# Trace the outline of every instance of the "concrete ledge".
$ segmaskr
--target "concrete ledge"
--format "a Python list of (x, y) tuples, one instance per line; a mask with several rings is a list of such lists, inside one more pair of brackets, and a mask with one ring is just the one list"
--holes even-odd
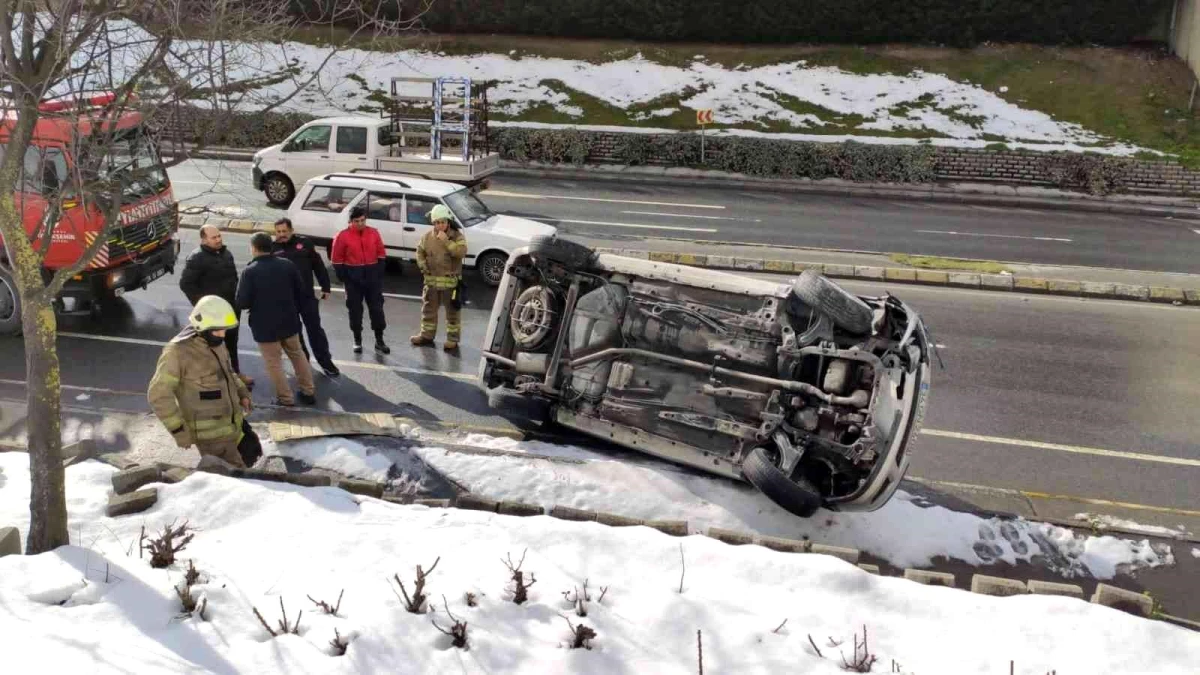
[(817, 544), (812, 544), (809, 550), (814, 554), (819, 554), (833, 556), (852, 564), (857, 564), (861, 556), (861, 552), (857, 549)]
[(155, 505), (158, 497), (157, 489), (149, 488), (122, 495), (111, 495), (105, 513), (110, 517), (118, 517), (143, 512)]
[(722, 542), (733, 545), (745, 545), (752, 544), (754, 539), (753, 536), (748, 534), (714, 527), (707, 530), (707, 536)]
[(384, 484), (371, 481), (350, 479), (342, 479), (337, 482), (337, 487), (354, 494), (373, 497), (379, 499), (383, 498), (384, 488)]
[(981, 288), (993, 290), (1013, 290), (1014, 284), (1014, 278), (1009, 275), (985, 274), (980, 274)]
[(1154, 606), (1153, 599), (1146, 595), (1100, 583), (1097, 587), (1091, 599), (1091, 603), (1098, 604), (1148, 618), (1152, 616)]
[(889, 281), (912, 282), (917, 282), (917, 270), (906, 268), (885, 268), (884, 274), (884, 278)]
[(1023, 581), (976, 574), (972, 576), (971, 592), (992, 596), (1003, 597), (1028, 594), (1028, 588)]
[(431, 508), (450, 508), (452, 505), (452, 501), (448, 499), (416, 499), (411, 502), (412, 505), (419, 505)]
[(114, 473), (111, 478), (113, 489), (116, 494), (123, 495), (134, 491), (150, 483), (161, 482), (161, 472), (157, 466), (141, 466)]
[(0, 557), (11, 555), (22, 555), (22, 546), (19, 530), (15, 527), (4, 527), (0, 529)]
[(1050, 279), (1046, 290), (1050, 293), (1058, 295), (1078, 295), (1082, 294), (1082, 282), (1078, 281)]
[(796, 540), (766, 536), (758, 537), (758, 545), (776, 551), (790, 553), (805, 553), (809, 551), (811, 544), (808, 540)]
[(647, 526), (672, 536), (685, 537), (689, 535), (688, 521), (655, 520), (643, 523)]
[(1076, 585), (1033, 580), (1029, 580), (1028, 585), (1029, 593), (1037, 595), (1048, 595), (1072, 597), (1082, 600), (1084, 597), (1084, 592), (1083, 587)]
[(937, 586), (942, 586), (950, 588), (956, 588), (955, 578), (953, 574), (946, 573), (912, 569), (905, 569), (904, 578), (924, 585)]
[(480, 497), (469, 493), (465, 493), (458, 496), (455, 503), (456, 508), (470, 510), (485, 511), (494, 513), (498, 512), (499, 505), (498, 501)]
[(1124, 284), (1114, 284), (1114, 296), (1120, 299), (1147, 301), (1150, 297), (1150, 288), (1143, 286)]
[(193, 470), (181, 467), (172, 467), (162, 470), (162, 481), (171, 484), (178, 483), (184, 480), (194, 473)]
[(1184, 303), (1186, 300), (1184, 289), (1160, 287), (1150, 287), (1150, 299), (1152, 302), (1173, 303)]
[(857, 268), (852, 265), (830, 264), (823, 265), (823, 275), (835, 277), (845, 277), (852, 278), (859, 276), (857, 271), (866, 268)]
[(597, 522), (605, 525), (618, 527), (646, 525), (646, 521), (641, 519), (631, 518), (615, 514), (604, 512), (597, 512), (596, 517)]
[(949, 281), (949, 273), (945, 271), (928, 270), (918, 269), (916, 272), (916, 282), (925, 284), (938, 285), (948, 285)]
[(1081, 283), (1081, 294), (1088, 297), (1110, 298), (1115, 297), (1115, 284), (1106, 282), (1095, 282), (1085, 281)]
[(950, 272), (948, 275), (948, 285), (957, 287), (972, 288), (978, 289), (981, 285), (980, 274), (966, 273)]
[(1030, 277), (1015, 277), (1013, 280), (1013, 289), (1018, 291), (1035, 292), (1044, 292), (1048, 291), (1049, 283), (1046, 279)]
[(863, 564), (859, 563), (858, 566), (862, 570), (875, 575), (881, 575), (880, 569), (877, 565), (867, 564)]
[(550, 510), (549, 515), (555, 518), (569, 521), (582, 522), (593, 522), (597, 520), (597, 516), (596, 512), (577, 508), (562, 506), (555, 506)]
[(505, 515), (527, 517), (545, 515), (545, 510), (543, 506), (511, 501), (501, 501), (498, 506), (498, 513)]
[(331, 486), (333, 482), (331, 476), (320, 474), (295, 474), (287, 473), (284, 481), (290, 484), (306, 487), (326, 487)]

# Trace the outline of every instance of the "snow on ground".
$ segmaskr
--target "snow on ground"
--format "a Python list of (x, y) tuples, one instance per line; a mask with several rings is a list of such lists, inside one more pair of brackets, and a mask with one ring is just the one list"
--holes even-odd
[[(1012, 659), (1020, 672), (1193, 674), (1200, 634), (1070, 598), (1043, 596), (996, 598), (871, 575), (832, 557), (784, 554), (753, 546), (735, 547), (702, 537), (673, 538), (648, 528), (610, 528), (597, 524), (395, 505), (329, 488), (307, 488), (197, 474), (176, 485), (158, 485), (159, 503), (145, 514), (114, 519), (102, 515), (113, 468), (92, 460), (66, 469), (72, 545), (43, 555), (0, 558), (0, 623), (6, 672), (178, 673), (389, 672), (422, 673), (695, 673), (697, 629), (702, 631), (704, 670), (717, 673), (842, 673), (840, 654), (852, 655), (852, 634), (867, 627), (878, 673), (899, 662), (903, 673), (968, 675), (1001, 673)], [(141, 526), (153, 532), (187, 519), (197, 535), (172, 568), (155, 571), (133, 551)], [(0, 454), (0, 522), (27, 528), (28, 467), (26, 454)], [(438, 611), (424, 617), (404, 611), (389, 582), (396, 573), (412, 593), (415, 566), (435, 563), (426, 590)], [(207, 602), (206, 620), (181, 615), (174, 588), (191, 560), (202, 575), (192, 593)], [(503, 557), (524, 555), (523, 571), (537, 576), (527, 603), (511, 603)], [(256, 607), (274, 626), (282, 600), (292, 621), (302, 609), (299, 634), (272, 639), (254, 616)], [(430, 621), (448, 626), (443, 596), (451, 614), (468, 623), (469, 651), (455, 650)], [(587, 580), (593, 596), (586, 619), (575, 615), (562, 595)], [(596, 630), (591, 650), (568, 649), (569, 629), (563, 617)], [(344, 589), (339, 617), (322, 615), (305, 596), (332, 603)], [(335, 630), (350, 641), (345, 657), (329, 654)], [(477, 594), (478, 607), (467, 607), (466, 592)], [(818, 657), (808, 642), (810, 634), (825, 656)]]
[(349, 477), (387, 483), (393, 462), (384, 455), (355, 440), (347, 438), (317, 438), (278, 444), (268, 438), (262, 438), (263, 457), (281, 456), (302, 461), (312, 466), (334, 471)]
[(1130, 520), (1101, 514), (1078, 513), (1072, 519), (1085, 522), (1098, 529), (1111, 528), (1120, 528), (1149, 535), (1171, 538), (1177, 538), (1181, 536), (1191, 536), (1184, 526), (1180, 525), (1174, 528), (1146, 525)]
[(902, 490), (883, 508), (873, 513), (839, 513), (822, 511), (809, 520), (800, 519), (781, 509), (750, 486), (682, 469), (632, 453), (616, 458), (586, 449), (473, 434), (462, 440), (466, 444), (536, 457), (474, 455), (432, 446), (414, 449), (432, 469), (486, 497), (537, 503), (549, 507), (558, 505), (612, 512), (631, 517), (689, 521), (693, 528), (718, 527), (792, 539), (808, 538), (821, 543), (859, 548), (901, 567), (927, 567), (937, 555), (979, 565), (1002, 561), (1012, 564), (1044, 555), (1049, 566), (1064, 574), (1110, 579), (1123, 569), (1175, 564), (1171, 547), (1108, 536), (1082, 536), (1064, 528), (1042, 523), (984, 518), (930, 504)]
[(1191, 552), (1193, 557), (1198, 558), (1200, 558), (1200, 548), (1193, 548)]
[[(326, 63), (330, 49), (291, 42), (276, 45), (237, 42), (222, 53), (222, 61), (233, 79), (251, 79), (293, 68), (294, 77), (245, 98), (244, 105), (258, 107), (264, 99), (279, 100), (325, 65), (315, 83), (281, 108), (329, 116), (379, 106), (369, 98), (372, 92), (391, 92), (391, 77), (455, 76), (499, 81), (488, 97), (493, 109), (521, 123), (521, 116), (547, 104), (560, 115), (581, 124), (587, 122), (583, 102), (594, 102), (623, 110), (630, 121), (645, 121), (700, 109), (714, 109), (719, 124), (745, 127), (741, 134), (785, 127), (804, 138), (832, 143), (846, 136), (814, 133), (825, 127), (852, 131), (897, 133), (899, 137), (850, 136), (866, 142), (917, 143), (921, 136), (937, 135), (934, 144), (978, 146), (1001, 139), (1010, 145), (1044, 150), (1089, 149), (1116, 154), (1132, 154), (1139, 149), (1100, 136), (1076, 124), (1059, 121), (1042, 112), (1025, 109), (980, 86), (917, 70), (902, 74), (858, 74), (827, 66), (813, 66), (801, 61), (754, 67), (726, 67), (697, 59), (685, 66), (661, 65), (639, 55), (601, 63), (567, 59), (487, 53), (455, 56), (424, 50), (385, 52), (345, 49)], [(177, 43), (175, 53), (201, 70), (213, 51), (203, 42)], [(140, 30), (124, 22), (113, 22), (133, 38)], [(126, 69), (131, 69), (142, 52), (131, 48)]]

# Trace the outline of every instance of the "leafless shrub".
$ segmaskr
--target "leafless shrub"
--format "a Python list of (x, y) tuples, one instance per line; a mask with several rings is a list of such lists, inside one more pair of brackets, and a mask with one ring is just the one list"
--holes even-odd
[(335, 627), (335, 638), (329, 641), (335, 655), (340, 656), (344, 656), (348, 648), (349, 640), (341, 636), (337, 629)]
[(468, 649), (467, 622), (460, 620), (451, 613), (446, 602), (445, 595), (443, 598), (446, 614), (453, 623), (449, 631), (442, 628), (435, 620), (431, 620), (435, 628), (440, 632), (452, 638), (452, 645), (457, 648), (462, 649)]
[(302, 609), (297, 616), (294, 624), (290, 623), (287, 617), (282, 597), (280, 602), (282, 618), (278, 622), (277, 629), (272, 629), (265, 620), (257, 608), (253, 610), (256, 617), (272, 637), (276, 637), (286, 634), (299, 634), (300, 620), (303, 614)]
[(702, 631), (698, 628), (697, 633), (698, 666), (699, 675), (703, 675), (703, 661), (702, 638)]
[(344, 592), (344, 588), (339, 594), (336, 604), (332, 606), (323, 601), (318, 601), (312, 598), (311, 595), (307, 596), (312, 603), (321, 609), (323, 613), (327, 615), (338, 616), (338, 612), (340, 609), (340, 605)]
[(813, 648), (817, 655), (819, 657), (823, 658), (823, 655), (821, 651), (817, 646), (810, 633), (808, 639)]
[(140, 547), (150, 552), (150, 563), (152, 568), (159, 569), (168, 567), (175, 563), (175, 556), (185, 548), (194, 538), (194, 532), (190, 531), (189, 524), (185, 522), (176, 528), (170, 525), (165, 526), (161, 534), (156, 538), (148, 538), (143, 528), (139, 542)]
[(576, 626), (571, 623), (567, 616), (559, 614), (568, 623), (572, 636), (571, 649), (575, 649), (584, 648), (590, 650), (591, 646), (590, 641), (596, 638), (597, 634), (594, 629), (583, 624)]
[(506, 559), (504, 561), (511, 575), (511, 580), (514, 584), (513, 593), (513, 602), (520, 605), (527, 601), (528, 597), (528, 590), (536, 583), (536, 579), (533, 573), (528, 573), (528, 579), (526, 579), (526, 573), (521, 570), (524, 562), (527, 549), (523, 553), (520, 562), (514, 565), (509, 554), (506, 554)]
[(681, 574), (679, 587), (678, 591), (681, 595), (684, 590), (684, 578), (686, 570), (686, 565), (684, 557), (683, 546), (682, 541), (679, 546), (680, 547), (681, 565)]
[(208, 621), (205, 613), (207, 606), (207, 599), (200, 599), (198, 603), (193, 593), (191, 584), (184, 583), (174, 588), (180, 601), (183, 614), (191, 616), (199, 616), (201, 620)]
[(428, 575), (432, 573), (440, 561), (440, 556), (427, 572), (420, 565), (416, 565), (416, 577), (413, 596), (409, 596), (406, 588), (396, 573), (394, 579), (403, 595), (402, 599), (408, 612), (416, 614), (424, 613), (424, 606), (427, 599), (424, 590)]
[(194, 561), (189, 561), (189, 567), (185, 574), (185, 583), (189, 586), (195, 585), (199, 580), (200, 574), (194, 565)]
[(478, 604), (478, 600), (476, 594), (471, 592), (466, 592), (464, 598), (465, 601), (468, 607), (476, 607)]
[(863, 627), (863, 635), (860, 643), (857, 634), (854, 635), (854, 651), (853, 658), (847, 662), (845, 655), (842, 653), (842, 666), (844, 670), (852, 672), (863, 673), (869, 673), (877, 660), (876, 656), (870, 653), (868, 646), (868, 636), (865, 624)]
[(772, 631), (773, 633), (778, 634), (779, 634), (780, 630), (782, 630), (786, 624), (788, 620), (788, 619), (784, 618), (786, 619), (776, 628)]

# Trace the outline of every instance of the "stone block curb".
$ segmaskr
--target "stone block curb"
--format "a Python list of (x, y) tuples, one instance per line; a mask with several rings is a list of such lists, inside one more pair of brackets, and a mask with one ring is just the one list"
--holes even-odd
[(597, 520), (597, 513), (592, 511), (563, 506), (555, 506), (550, 510), (549, 515), (555, 518), (563, 520), (579, 522), (593, 522)]
[(972, 576), (971, 592), (992, 596), (1003, 597), (1028, 594), (1029, 590), (1025, 582), (1011, 579), (976, 574)]
[(451, 500), (447, 499), (418, 499), (411, 502), (414, 505), (419, 505), (431, 508), (451, 508), (453, 504)]
[[(797, 274), (806, 269), (814, 269), (828, 277), (874, 281), (1043, 294), (1072, 297), (1124, 300), (1200, 306), (1200, 289), (1135, 285), (1075, 280), (1064, 280), (1003, 274), (981, 274), (932, 269), (865, 266), (712, 255), (699, 253), (599, 247), (596, 252), (665, 263), (732, 271), (759, 271)], [(224, 218), (203, 218), (194, 215), (181, 217), (181, 228), (197, 229), (204, 224), (211, 224), (228, 231), (242, 233), (273, 230), (273, 223), (266, 221), (247, 221)]]
[(545, 510), (542, 506), (513, 501), (501, 501), (498, 506), (498, 513), (502, 515), (507, 515), (523, 517), (527, 517), (545, 515)]
[(1084, 591), (1082, 587), (1077, 585), (1050, 582), (1034, 580), (1028, 582), (1029, 593), (1036, 595), (1048, 595), (1072, 597), (1082, 600), (1084, 599)]
[(370, 481), (351, 479), (342, 479), (337, 482), (337, 487), (351, 493), (366, 496), (382, 499), (384, 492), (385, 484)]
[(955, 575), (947, 573), (913, 569), (909, 568), (904, 571), (904, 578), (924, 585), (941, 586), (952, 588), (956, 587)]
[(459, 495), (455, 501), (455, 507), (461, 509), (483, 511), (495, 513), (498, 512), (499, 505), (498, 501), (485, 498), (469, 493), (464, 493)]
[(754, 540), (753, 536), (749, 534), (714, 527), (707, 530), (707, 536), (722, 542), (733, 545), (745, 545), (752, 544)]
[(879, 566), (870, 564), (863, 564), (861, 563), (857, 565), (860, 569), (874, 575), (880, 575), (881, 573)]
[(780, 552), (791, 553), (808, 553), (812, 543), (807, 540), (796, 540), (774, 537), (764, 536), (758, 538), (757, 545)]
[(122, 495), (111, 494), (105, 513), (110, 517), (117, 517), (139, 513), (147, 510), (156, 504), (158, 497), (157, 488), (149, 488)]
[(16, 527), (4, 527), (0, 529), (0, 557), (11, 555), (22, 555), (22, 546), (20, 532)]
[(1092, 604), (1098, 604), (1148, 618), (1152, 616), (1154, 611), (1154, 602), (1150, 596), (1101, 583), (1097, 587), (1091, 598)]
[(193, 470), (181, 467), (171, 467), (162, 470), (162, 480), (169, 484), (173, 484), (181, 482), (193, 474)]
[(644, 523), (647, 527), (655, 529), (672, 536), (685, 537), (689, 535), (688, 525), (687, 521), (659, 520), (651, 520)]
[(150, 483), (160, 482), (162, 478), (160, 469), (156, 466), (139, 466), (114, 473), (111, 478), (113, 490), (117, 495), (123, 495), (139, 489)]
[(843, 560), (851, 564), (857, 565), (861, 556), (861, 552), (857, 549), (819, 544), (812, 544), (809, 550), (814, 554), (819, 554), (832, 556)]
[(618, 527), (646, 525), (646, 521), (641, 519), (625, 517), (620, 515), (603, 512), (597, 512), (597, 522), (605, 525)]

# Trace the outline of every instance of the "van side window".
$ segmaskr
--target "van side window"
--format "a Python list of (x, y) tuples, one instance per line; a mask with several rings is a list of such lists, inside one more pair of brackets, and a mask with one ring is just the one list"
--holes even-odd
[(403, 219), (403, 195), (371, 192), (368, 196), (367, 209), (367, 219), (402, 223)]
[(299, 152), (314, 151), (328, 151), (332, 128), (328, 126), (316, 126), (305, 129), (284, 146), (285, 151)]
[(349, 127), (339, 126), (337, 132), (337, 137), (336, 152), (342, 154), (366, 154), (367, 150), (367, 129), (364, 127)]
[(363, 190), (356, 188), (328, 186), (315, 186), (303, 205), (303, 210), (321, 211), (338, 213), (346, 209), (348, 205), (356, 199)]

